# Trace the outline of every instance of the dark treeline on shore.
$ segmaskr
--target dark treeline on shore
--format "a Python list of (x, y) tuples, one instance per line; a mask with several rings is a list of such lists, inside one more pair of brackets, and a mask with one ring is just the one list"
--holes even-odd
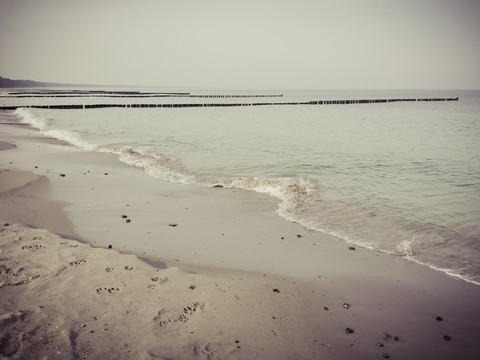
[(33, 81), (34, 80), (12, 80), (14, 79), (5, 78), (0, 76), (0, 88), (22, 88), (41, 87), (64, 86), (80, 86), (82, 85), (65, 84), (53, 83)]

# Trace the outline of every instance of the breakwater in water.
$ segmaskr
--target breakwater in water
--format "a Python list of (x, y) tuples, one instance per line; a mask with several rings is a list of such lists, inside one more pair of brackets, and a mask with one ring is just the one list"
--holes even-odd
[(174, 97), (205, 98), (264, 98), (283, 97), (283, 94), (192, 94), (188, 92), (154, 92), (154, 93), (135, 91), (79, 91), (40, 91), (18, 92), (9, 92), (8, 95), (0, 95), (0, 97), (7, 98), (64, 98), (68, 97), (72, 98), (85, 97), (98, 97), (121, 98), (151, 98)]
[[(165, 104), (160, 103), (148, 104), (89, 104), (81, 105), (77, 104), (69, 105), (34, 105), (4, 106), (0, 107), (0, 110), (14, 110), (21, 107), (28, 108), (61, 109), (84, 109), (107, 108), (113, 107), (118, 108), (176, 108), (199, 107), (228, 107), (251, 106), (269, 106), (292, 105), (332, 105), (355, 104), (389, 103), (392, 102), (422, 102), (445, 101), (459, 101), (458, 97), (453, 98), (410, 98), (404, 99), (400, 98), (394, 99), (357, 99), (335, 100), (322, 100), (303, 102), (263, 102), (241, 103), (187, 103), (179, 104), (175, 103)], [(212, 95), (201, 96), (204, 97), (216, 97)]]

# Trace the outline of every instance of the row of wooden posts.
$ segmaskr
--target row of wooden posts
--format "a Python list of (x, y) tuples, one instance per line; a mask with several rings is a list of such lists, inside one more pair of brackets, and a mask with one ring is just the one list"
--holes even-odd
[(97, 97), (120, 98), (151, 98), (174, 97), (208, 98), (258, 98), (283, 97), (283, 94), (279, 94), (267, 95), (263, 94), (249, 95), (232, 95), (228, 94), (216, 95), (194, 95), (187, 93), (158, 93), (154, 94), (136, 93), (70, 93), (72, 94), (64, 93), (11, 93), (7, 95), (0, 96), (0, 97), (5, 98), (41, 98), (45, 97), (52, 98), (62, 98), (69, 97), (73, 98), (84, 97)]
[(20, 107), (33, 108), (56, 109), (83, 109), (106, 108), (175, 108), (198, 107), (227, 107), (250, 106), (262, 106), (285, 105), (321, 105), (344, 104), (362, 104), (379, 103), (402, 102), (436, 101), (458, 101), (458, 97), (454, 98), (436, 98), (390, 99), (361, 99), (355, 100), (351, 99), (343, 100), (324, 100), (304, 102), (276, 102), (254, 103), (201, 103), (167, 104), (107, 104), (65, 105), (32, 105), (4, 106), (0, 107), (0, 110), (14, 110)]
[(174, 96), (177, 95), (190, 95), (190, 92), (151, 92), (129, 91), (117, 91), (95, 90), (43, 90), (41, 91), (30, 91), (10, 92), (7, 94), (15, 96), (41, 95), (45, 96), (58, 95), (100, 95), (106, 95), (110, 96), (121, 95), (170, 95)]

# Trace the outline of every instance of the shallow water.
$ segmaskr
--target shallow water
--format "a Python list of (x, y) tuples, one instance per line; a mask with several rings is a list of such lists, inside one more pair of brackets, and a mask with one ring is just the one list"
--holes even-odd
[[(117, 108), (74, 110), (20, 109), (16, 113), (46, 134), (66, 140), (87, 150), (117, 152), (123, 162), (143, 167), (149, 175), (162, 179), (204, 186), (219, 184), (228, 187), (239, 187), (267, 193), (279, 199), (278, 215), (314, 230), (329, 233), (356, 245), (399, 255), (480, 284), (480, 91), (288, 91), (248, 92), (242, 94), (283, 94), (283, 97), (259, 99), (253, 98), (157, 98), (151, 99), (67, 98), (1, 99), (5, 104), (20, 103), (56, 104), (61, 103), (139, 103), (276, 102), (345, 99), (460, 97), (459, 102), (409, 102), (343, 105), (218, 107), (212, 108)], [(196, 89), (189, 92), (201, 94), (235, 94), (240, 92)]]

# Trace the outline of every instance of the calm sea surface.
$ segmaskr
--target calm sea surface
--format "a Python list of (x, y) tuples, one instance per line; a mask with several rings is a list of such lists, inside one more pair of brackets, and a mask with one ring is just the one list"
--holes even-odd
[(20, 109), (15, 111), (21, 118), (46, 134), (66, 140), (83, 149), (118, 153), (121, 161), (142, 167), (152, 177), (204, 186), (220, 184), (226, 187), (237, 187), (271, 194), (279, 199), (278, 215), (288, 220), (298, 222), (309, 229), (331, 234), (355, 245), (399, 255), (480, 285), (480, 91), (286, 91), (237, 91), (194, 89), (181, 89), (195, 94), (284, 94), (281, 98), (195, 98), (191, 97), (137, 98), (74, 97), (68, 98), (0, 98), (0, 103), (5, 104), (184, 103), (278, 102), (345, 99), (460, 97), (459, 102), (405, 102), (345, 105), (265, 106), (182, 108), (113, 108), (76, 110)]

